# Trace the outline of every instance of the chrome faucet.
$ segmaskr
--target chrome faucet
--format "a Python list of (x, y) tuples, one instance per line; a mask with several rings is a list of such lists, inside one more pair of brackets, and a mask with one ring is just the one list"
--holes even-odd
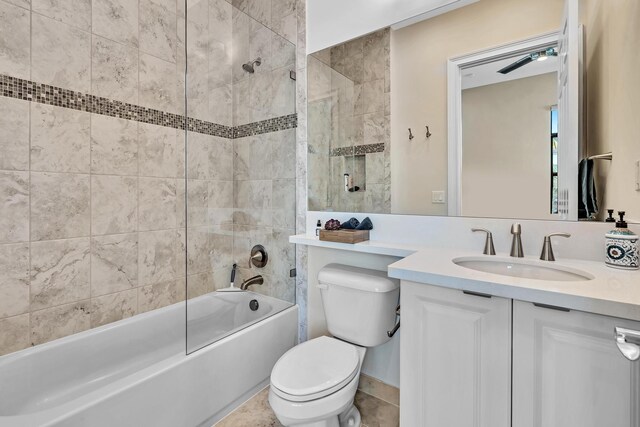
[(264, 279), (261, 275), (257, 275), (243, 281), (239, 288), (242, 290), (247, 290), (249, 286), (256, 285), (261, 285), (264, 283)]
[(524, 257), (523, 246), (522, 248), (521, 231), (521, 225), (518, 223), (514, 223), (511, 228), (511, 233), (513, 236), (510, 254), (511, 257)]
[(482, 232), (486, 233), (486, 237), (484, 249), (483, 254), (486, 255), (496, 255), (495, 249), (493, 241), (492, 234), (489, 230), (477, 228), (472, 228), (471, 231), (474, 232)]
[(545, 236), (542, 250), (540, 258), (541, 260), (550, 261), (555, 261), (555, 257), (553, 251), (551, 241), (551, 237), (556, 236), (568, 238), (572, 235), (568, 233), (552, 233)]

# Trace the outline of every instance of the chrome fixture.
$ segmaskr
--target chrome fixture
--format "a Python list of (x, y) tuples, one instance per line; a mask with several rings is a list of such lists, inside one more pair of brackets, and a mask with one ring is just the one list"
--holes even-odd
[(493, 241), (492, 234), (489, 230), (478, 228), (472, 228), (471, 231), (474, 232), (482, 232), (486, 233), (486, 237), (485, 244), (483, 252), (484, 255), (496, 255), (496, 254)]
[(246, 291), (247, 290), (249, 286), (257, 285), (261, 285), (265, 282), (264, 281), (263, 277), (260, 275), (256, 275), (242, 282), (241, 286), (240, 284), (240, 289), (244, 291)]
[(544, 237), (544, 241), (540, 258), (541, 260), (550, 261), (555, 261), (555, 257), (553, 251), (551, 241), (551, 237), (558, 236), (568, 238), (572, 235), (568, 233), (552, 233)]
[(605, 153), (597, 155), (589, 156), (588, 159), (591, 160), (611, 160), (613, 159), (613, 155), (612, 152), (607, 152), (609, 153)]
[(253, 74), (255, 71), (255, 67), (260, 66), (262, 62), (261, 58), (259, 57), (252, 61), (251, 61), (242, 65), (242, 69), (246, 72)]
[(513, 236), (510, 254), (511, 257), (516, 257), (520, 258), (525, 256), (524, 255), (521, 237), (521, 225), (518, 223), (514, 223), (511, 228), (511, 233)]
[(263, 268), (267, 265), (268, 259), (268, 255), (266, 249), (261, 245), (255, 245), (251, 250), (250, 254), (249, 263), (249, 269), (253, 266), (259, 268)]
[(640, 331), (636, 331), (618, 327), (615, 327), (615, 335), (616, 343), (619, 349), (628, 360), (633, 361), (640, 359)]
[(388, 331), (387, 330), (387, 335), (389, 338), (393, 337), (398, 330), (400, 326), (400, 305), (398, 305), (396, 309), (396, 315), (397, 321), (395, 325), (392, 330)]

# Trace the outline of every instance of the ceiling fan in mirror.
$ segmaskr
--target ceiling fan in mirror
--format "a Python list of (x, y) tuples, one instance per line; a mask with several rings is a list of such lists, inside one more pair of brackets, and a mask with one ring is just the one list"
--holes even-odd
[(531, 53), (519, 59), (513, 63), (506, 66), (498, 71), (498, 73), (507, 74), (516, 70), (534, 61), (542, 61), (547, 59), (550, 57), (554, 57), (558, 55), (557, 51), (552, 47), (551, 47), (544, 50)]

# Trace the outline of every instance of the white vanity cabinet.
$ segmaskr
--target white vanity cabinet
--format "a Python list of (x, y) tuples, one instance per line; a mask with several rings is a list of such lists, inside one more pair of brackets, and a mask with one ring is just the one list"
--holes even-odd
[(640, 427), (640, 360), (631, 362), (618, 350), (614, 334), (615, 327), (640, 331), (640, 322), (479, 294), (466, 294), (459, 290), (402, 280), (401, 291), (402, 323), (401, 348), (401, 425), (408, 427), (605, 427)]
[(640, 331), (640, 322), (636, 322), (576, 311), (562, 311), (540, 307), (528, 302), (514, 301), (513, 318), (513, 427), (567, 427), (571, 426), (588, 427), (640, 427), (640, 361), (630, 362), (618, 349), (613, 335), (616, 326)]
[(409, 427), (467, 427), (471, 426), (510, 427), (511, 371), (511, 299), (464, 294), (462, 291), (404, 281), (401, 286), (402, 333), (401, 338), (401, 425)]

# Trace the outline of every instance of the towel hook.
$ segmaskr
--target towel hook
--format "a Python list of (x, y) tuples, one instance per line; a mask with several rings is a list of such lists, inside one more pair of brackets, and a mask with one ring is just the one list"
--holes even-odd
[(408, 128), (409, 135), (409, 139), (410, 141), (416, 137), (412, 134), (412, 132), (411, 128)]
[(431, 135), (432, 137), (432, 134), (429, 129), (429, 126), (428, 125), (424, 127), (426, 127), (426, 138), (430, 138)]

